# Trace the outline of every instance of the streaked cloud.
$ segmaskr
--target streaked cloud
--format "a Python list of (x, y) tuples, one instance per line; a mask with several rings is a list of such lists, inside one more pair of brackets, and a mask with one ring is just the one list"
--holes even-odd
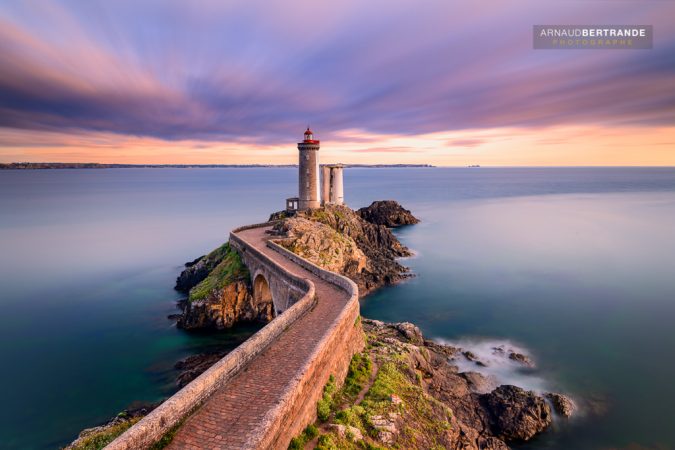
[(485, 142), (484, 140), (480, 139), (457, 139), (455, 140), (451, 140), (447, 142), (448, 145), (452, 147), (475, 147), (480, 145)]
[[(80, 147), (89, 161), (125, 157), (124, 148), (166, 148), (165, 162), (173, 162), (175, 148), (220, 152), (221, 159), (257, 159), (250, 153), (238, 153), (244, 147), (257, 152), (284, 147), (286, 162), (293, 157), (292, 141), (307, 123), (346, 160), (355, 155), (393, 154), (399, 160), (405, 154), (438, 162), (460, 150), (482, 151), (490, 141), (478, 136), (484, 130), (519, 130), (514, 136), (535, 135), (548, 128), (565, 129), (577, 127), (640, 134), (675, 124), (675, 32), (669, 19), (675, 15), (674, 2), (546, 2), (523, 0), (514, 3), (457, 1), (421, 3), (410, 0), (359, 2), (260, 1), (240, 2), (122, 2), (20, 2), (0, 4), (0, 160), (35, 157), (39, 149)], [(655, 49), (646, 51), (536, 51), (531, 49), (532, 24), (573, 22), (592, 23), (645, 23), (655, 25)], [(425, 136), (452, 133), (452, 138), (431, 145)], [(407, 137), (415, 138), (404, 146), (395, 143)], [(190, 151), (196, 162), (207, 159)]]

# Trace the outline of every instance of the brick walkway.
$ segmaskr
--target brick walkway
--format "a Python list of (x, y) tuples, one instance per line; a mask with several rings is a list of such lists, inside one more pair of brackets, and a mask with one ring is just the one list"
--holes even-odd
[(266, 246), (265, 242), (268, 237), (264, 232), (269, 228), (257, 228), (239, 232), (238, 236), (265, 254), (288, 271), (304, 278), (310, 279), (315, 285), (318, 302), (317, 306), (298, 320), (233, 379), (213, 394), (183, 425), (168, 448), (175, 449), (244, 449), (249, 436), (265, 432), (260, 429), (263, 416), (276, 404), (287, 387), (297, 375), (322, 337), (327, 333), (330, 325), (339, 314), (349, 299), (348, 294), (299, 266)]

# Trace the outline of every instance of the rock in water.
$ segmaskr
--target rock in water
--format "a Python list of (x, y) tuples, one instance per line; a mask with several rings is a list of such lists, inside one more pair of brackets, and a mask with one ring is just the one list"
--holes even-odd
[(219, 288), (215, 288), (208, 293), (206, 298), (189, 301), (184, 312), (177, 322), (178, 326), (185, 329), (227, 329), (240, 322), (269, 322), (273, 317), (273, 305), (271, 301), (262, 301), (256, 302), (252, 294), (250, 283), (246, 280), (238, 280)]
[(271, 300), (255, 300), (252, 294), (250, 275), (238, 254), (227, 244), (216, 251), (221, 251), (223, 255), (219, 264), (198, 284), (190, 290), (183, 314), (178, 320), (177, 325), (185, 329), (201, 329), (205, 328), (218, 329), (229, 328), (239, 322), (250, 322), (254, 321), (269, 322), (273, 317), (273, 305)]
[(195, 286), (205, 279), (214, 268), (222, 261), (226, 254), (228, 248), (226, 243), (224, 245), (206, 255), (200, 257), (191, 262), (186, 263), (185, 268), (177, 278), (175, 288), (176, 290), (187, 293)]
[(525, 366), (533, 368), (535, 365), (534, 363), (528, 356), (521, 353), (514, 352), (510, 352), (509, 355), (509, 359), (519, 363)]
[(552, 414), (549, 406), (544, 399), (531, 391), (527, 391), (519, 387), (510, 385), (502, 385), (490, 393), (481, 395), (480, 400), (486, 409), (493, 434), (507, 441), (526, 441), (547, 428), (552, 423)]
[[(271, 219), (278, 221), (271, 236), (279, 239), (286, 248), (326, 269), (343, 274), (356, 282), (361, 296), (386, 284), (390, 284), (410, 276), (408, 269), (397, 262), (397, 258), (411, 255), (410, 251), (400, 243), (387, 227), (367, 222), (351, 209), (341, 205), (327, 205), (323, 208), (298, 212), (292, 215), (282, 212), (273, 214)], [(226, 244), (206, 255), (188, 263), (176, 281), (176, 289), (189, 293), (183, 312), (177, 322), (178, 326), (187, 329), (226, 329), (239, 322), (256, 321), (267, 322), (273, 318), (273, 303), (255, 303), (252, 294), (250, 275), (235, 251)]]
[(562, 394), (556, 393), (546, 393), (545, 396), (548, 400), (550, 400), (556, 413), (562, 416), (567, 418), (571, 417), (576, 409), (576, 406), (572, 400), (568, 397)]
[[(508, 450), (506, 441), (521, 441), (530, 439), (550, 425), (552, 418), (550, 407), (543, 397), (514, 386), (497, 386), (498, 381), (474, 372), (460, 372), (449, 357), (461, 357), (461, 349), (442, 345), (426, 339), (414, 325), (406, 323), (386, 323), (362, 318), (362, 325), (370, 344), (367, 350), (370, 359), (382, 370), (394, 361), (398, 376), (388, 372), (387, 378), (392, 390), (386, 397), (377, 392), (378, 410), (368, 417), (377, 434), (371, 434), (378, 441), (386, 445), (399, 448), (445, 448), (455, 450)], [(386, 411), (398, 414), (395, 420), (387, 416)], [(388, 409), (379, 409), (388, 402), (384, 401), (389, 398)]]
[(390, 228), (419, 223), (419, 219), (413, 216), (411, 212), (401, 206), (398, 202), (392, 200), (374, 201), (370, 206), (358, 210), (357, 213), (363, 219), (371, 223), (379, 225), (383, 225)]
[(193, 355), (177, 362), (173, 367), (181, 371), (177, 378), (177, 385), (182, 388), (225, 356), (230, 351), (220, 351), (222, 352), (209, 353)]

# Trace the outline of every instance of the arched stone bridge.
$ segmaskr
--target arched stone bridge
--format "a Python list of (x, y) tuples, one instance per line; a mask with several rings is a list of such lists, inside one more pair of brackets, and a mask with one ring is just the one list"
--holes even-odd
[(320, 268), (283, 248), (270, 239), (271, 222), (236, 229), (230, 235), (230, 243), (238, 252), (249, 269), (255, 295), (259, 299), (272, 300), (277, 316), (257, 333), (165, 402), (106, 447), (111, 450), (148, 448), (169, 432), (176, 432), (169, 449), (285, 449), (293, 436), (298, 434), (316, 418), (316, 404), (322, 394), (323, 387), (332, 373), (340, 381), (345, 375), (352, 355), (364, 346), (359, 317), (358, 288), (347, 278)]
[[(287, 276), (287, 270), (280, 266), (278, 262), (266, 256), (254, 247), (250, 246), (246, 241), (235, 236), (230, 239), (230, 244), (239, 254), (250, 272), (253, 294), (257, 304), (260, 301), (273, 301), (275, 317), (285, 311), (299, 300), (306, 294), (307, 288), (303, 283), (299, 283), (293, 278)], [(238, 232), (244, 236), (249, 235), (260, 235), (261, 228), (268, 232), (268, 227), (250, 228), (238, 229)]]

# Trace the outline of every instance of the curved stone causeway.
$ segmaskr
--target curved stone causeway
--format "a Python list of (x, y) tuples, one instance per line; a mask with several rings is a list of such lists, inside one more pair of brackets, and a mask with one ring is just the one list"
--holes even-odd
[(178, 428), (169, 449), (285, 449), (293, 436), (298, 434), (316, 418), (316, 404), (331, 373), (338, 381), (344, 378), (352, 355), (364, 346), (359, 319), (358, 288), (349, 278), (321, 269), (270, 240), (271, 223), (238, 228), (230, 234), (230, 242), (250, 269), (253, 281), (259, 273), (265, 278), (271, 288), (276, 311), (281, 313), (252, 337), (170, 398), (106, 447), (111, 450), (148, 448), (168, 432)]

